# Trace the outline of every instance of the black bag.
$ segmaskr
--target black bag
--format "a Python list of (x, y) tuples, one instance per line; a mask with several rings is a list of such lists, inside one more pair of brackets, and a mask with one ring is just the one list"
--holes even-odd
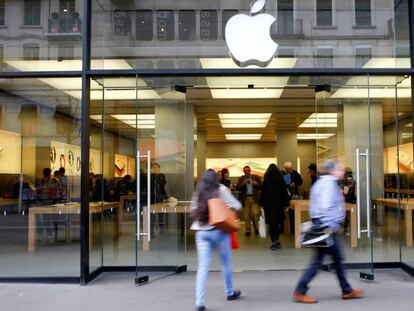
[(332, 236), (332, 232), (328, 225), (324, 224), (318, 219), (311, 219), (313, 221), (302, 224), (301, 237), (301, 246), (304, 248), (323, 248), (330, 247), (335, 243)]

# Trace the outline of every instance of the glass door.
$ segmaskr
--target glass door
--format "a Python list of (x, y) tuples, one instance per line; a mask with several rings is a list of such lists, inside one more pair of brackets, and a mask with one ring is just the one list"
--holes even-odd
[(137, 174), (136, 191), (136, 247), (135, 251), (136, 257), (136, 274), (135, 283), (140, 284), (186, 270), (185, 260), (186, 240), (186, 215), (189, 210), (186, 188), (186, 142), (187, 118), (185, 88), (171, 85), (169, 79), (137, 78), (137, 84), (136, 93), (137, 103), (134, 114), (134, 123), (136, 130), (136, 170)]
[(360, 278), (374, 280), (374, 262), (398, 262), (399, 237), (393, 233), (399, 225), (399, 215), (384, 209), (383, 202), (378, 200), (384, 197), (384, 161), (385, 151), (384, 147), (390, 134), (396, 128), (396, 78), (359, 76), (360, 77), (337, 77), (326, 79), (327, 83), (322, 83), (316, 86), (315, 116), (317, 149), (317, 161), (319, 166), (327, 159), (336, 159), (345, 166), (345, 177), (341, 184), (346, 204), (346, 219), (344, 225), (339, 234), (341, 242), (345, 247), (346, 263), (361, 268)]

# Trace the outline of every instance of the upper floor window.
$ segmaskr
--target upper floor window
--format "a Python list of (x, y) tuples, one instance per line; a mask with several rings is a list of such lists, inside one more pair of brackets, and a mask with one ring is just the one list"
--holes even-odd
[(371, 24), (371, 0), (355, 0), (355, 21), (356, 25), (361, 26), (370, 26)]
[(196, 12), (192, 10), (182, 10), (180, 11), (179, 12), (179, 23), (178, 27), (179, 31), (179, 40), (189, 41), (197, 39), (196, 38)]
[(277, 3), (277, 33), (280, 34), (292, 34), (294, 29), (294, 18), (293, 20), (294, 14), (294, 0), (278, 0)]
[(24, 3), (24, 25), (31, 26), (37, 26), (41, 24), (41, 0), (25, 0)]
[(0, 25), (5, 25), (5, 0), (0, 0)]
[(317, 48), (316, 53), (316, 68), (333, 68), (333, 48), (329, 47), (320, 47), (322, 48)]
[(174, 11), (170, 10), (161, 10), (157, 11), (157, 39), (161, 41), (169, 41), (174, 40), (175, 36), (175, 25)]
[(332, 26), (333, 24), (333, 0), (316, 0), (316, 25), (319, 26)]
[[(149, 41), (153, 40), (153, 12), (150, 10), (139, 10), (137, 11), (136, 12), (136, 36), (137, 40), (144, 41)], [(124, 28), (126, 24), (126, 22), (121, 21), (120, 23)], [(127, 31), (126, 30), (121, 32), (123, 33), (121, 34), (126, 35)]]
[(23, 59), (26, 60), (39, 60), (40, 53), (40, 49), (38, 44), (27, 43), (29, 44), (23, 44)]
[(204, 10), (200, 11), (200, 39), (203, 40), (217, 40), (218, 38), (218, 12), (214, 10)]

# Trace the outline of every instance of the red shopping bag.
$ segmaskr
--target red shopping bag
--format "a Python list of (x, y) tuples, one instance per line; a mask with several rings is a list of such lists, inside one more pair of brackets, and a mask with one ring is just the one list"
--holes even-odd
[(238, 239), (237, 234), (238, 233), (234, 232), (230, 234), (231, 241), (231, 245), (232, 249), (238, 249), (240, 246)]

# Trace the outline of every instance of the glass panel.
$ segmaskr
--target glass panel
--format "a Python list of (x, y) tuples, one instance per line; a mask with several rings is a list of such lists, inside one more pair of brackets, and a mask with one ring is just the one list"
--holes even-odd
[[(230, 18), (236, 14), (250, 15), (250, 1), (210, 2), (197, 1), (189, 3), (173, 1), (165, 2), (137, 1), (133, 2), (102, 0), (94, 0), (92, 22), (92, 67), (98, 69), (126, 69), (139, 68), (168, 69), (183, 68), (183, 61), (186, 68), (239, 68), (229, 55), (230, 51), (225, 40), (225, 28)], [(315, 47), (327, 44), (332, 48), (333, 61), (328, 63), (329, 68), (355, 68), (357, 55), (355, 49), (356, 43), (371, 47), (371, 53), (362, 66), (366, 68), (409, 68), (408, 0), (375, 2), (375, 6), (369, 6), (370, 1), (334, 1), (330, 0), (300, 1), (266, 1), (265, 12), (276, 19), (270, 30), (272, 40), (276, 42), (280, 49), (294, 49), (288, 61), (275, 58), (266, 68), (316, 68), (318, 64), (315, 60), (316, 51)], [(245, 39), (246, 49), (250, 47), (254, 59), (256, 46), (254, 37)], [(270, 31), (263, 28), (263, 32)], [(186, 44), (181, 44), (184, 39)], [(208, 60), (210, 65), (205, 65)]]
[[(137, 280), (149, 270), (165, 269), (167, 274), (175, 273), (178, 266), (185, 265), (186, 215), (189, 211), (188, 195), (186, 191), (186, 156), (188, 151), (186, 147), (186, 139), (187, 119), (185, 87), (173, 86), (170, 79), (154, 78), (138, 78), (138, 106), (135, 114), (131, 114), (131, 120), (136, 124), (137, 142), (137, 155), (139, 163), (139, 183), (140, 195), (139, 206), (141, 217), (137, 221), (138, 234), (142, 234), (137, 244)], [(162, 274), (150, 276), (150, 280), (162, 276)]]
[[(397, 84), (397, 93), (398, 99), (397, 103), (398, 111), (398, 135), (394, 136), (398, 144), (394, 144), (394, 150), (396, 145), (398, 146), (398, 167), (393, 163), (393, 172), (390, 172), (390, 185), (395, 185), (395, 179), (392, 173), (399, 172), (400, 180), (400, 200), (401, 222), (400, 226), (401, 236), (401, 261), (406, 264), (414, 268), (414, 252), (413, 241), (414, 237), (413, 226), (413, 203), (414, 191), (413, 168), (413, 136), (412, 115), (411, 82), (411, 77), (406, 77), (402, 82)], [(387, 191), (386, 196), (395, 198), (397, 194)]]
[(52, 277), (63, 276), (80, 277), (80, 246), (80, 179), (81, 145), (80, 135), (81, 121), (80, 96), (81, 78), (44, 78), (42, 79), (2, 79), (0, 83), (0, 184), (0, 277)]
[(4, 1), (0, 1), (0, 25), (5, 25), (0, 30), (0, 44), (3, 48), (3, 55), (0, 70), (16, 72), (23, 71), (74, 71), (82, 69), (82, 11), (83, 0), (52, 0), (48, 1), (32, 0), (24, 1), (7, 1), (7, 11), (12, 15), (2, 21), (1, 15), (5, 13)]
[[(336, 159), (345, 166), (345, 177), (341, 185), (344, 193), (346, 205), (346, 219), (344, 225), (339, 234), (339, 238), (346, 249), (347, 262), (371, 263), (371, 239), (367, 232), (369, 223), (371, 208), (367, 189), (370, 185), (369, 168), (369, 159), (366, 154), (374, 154), (373, 150), (370, 151), (370, 104), (368, 86), (368, 79), (365, 75), (360, 77), (346, 77), (324, 78), (320, 77), (319, 82), (324, 82), (316, 87), (316, 114), (314, 118), (315, 122), (317, 161), (318, 168), (326, 159)], [(381, 155), (381, 143), (379, 142), (372, 146), (379, 147)], [(375, 170), (378, 174), (382, 176), (380, 170)], [(381, 119), (377, 121), (382, 126)]]

